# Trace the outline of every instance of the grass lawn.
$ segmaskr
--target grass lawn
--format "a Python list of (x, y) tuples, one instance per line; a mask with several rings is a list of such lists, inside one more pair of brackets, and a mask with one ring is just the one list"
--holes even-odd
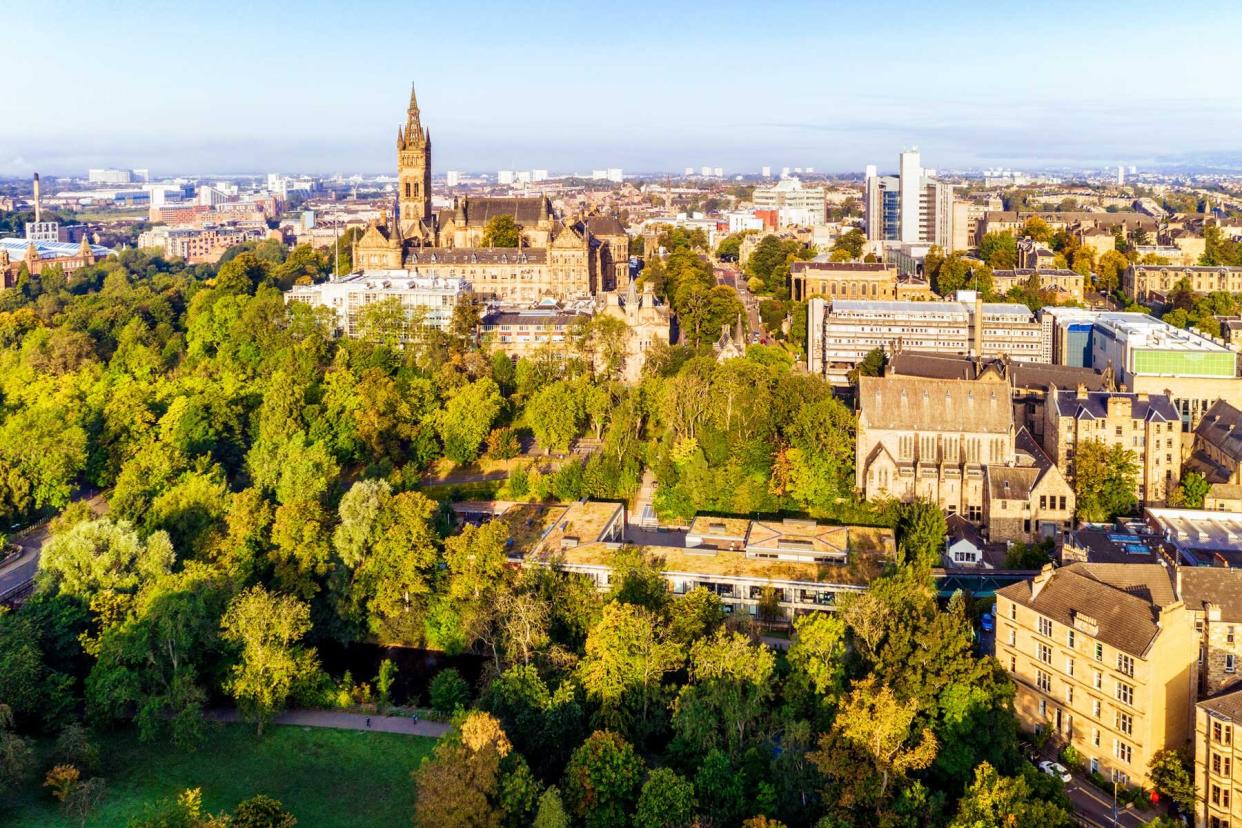
[[(110, 735), (101, 739), (102, 774), (107, 781), (107, 794), (101, 808), (87, 821), (90, 826), (123, 826), (149, 802), (200, 786), (206, 810), (213, 812), (229, 809), (257, 792), (278, 798), (307, 828), (338, 826), (401, 826), (411, 824), (413, 785), (409, 774), (432, 749), (436, 740), (406, 735), (273, 725), (260, 741), (250, 725), (222, 725), (194, 753), (184, 753), (166, 744), (142, 744), (133, 730)], [(0, 797), (0, 823), (16, 828), (65, 824), (55, 804), (33, 779), (21, 791)]]

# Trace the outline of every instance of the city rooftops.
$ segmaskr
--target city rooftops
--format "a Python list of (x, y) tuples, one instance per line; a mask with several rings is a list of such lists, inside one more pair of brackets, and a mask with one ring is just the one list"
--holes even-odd
[(294, 295), (321, 293), (347, 293), (367, 291), (401, 292), (418, 291), (442, 291), (448, 293), (467, 292), (471, 290), (470, 281), (463, 279), (438, 276), (432, 277), (414, 275), (403, 269), (376, 269), (362, 271), (333, 280), (312, 285), (296, 285), (289, 292)]
[[(965, 322), (973, 316), (974, 306), (971, 302), (951, 301), (912, 301), (832, 299), (830, 314), (837, 317), (848, 316), (863, 318), (913, 318), (949, 320)], [(1033, 321), (1033, 314), (1027, 306), (1019, 303), (982, 303), (984, 321), (999, 319)]]
[(1163, 535), (1164, 539), (1175, 546), (1184, 559), (1191, 565), (1209, 565), (1214, 563), (1232, 566), (1237, 565), (1242, 557), (1242, 513), (1196, 509), (1146, 508), (1147, 523)]
[(522, 248), (478, 247), (476, 248), (429, 248), (425, 249), (413, 248), (406, 256), (407, 261), (412, 265), (453, 264), (542, 264), (546, 262), (547, 256), (546, 248)]
[(1118, 401), (1129, 401), (1130, 419), (1175, 422), (1181, 421), (1175, 406), (1167, 395), (1138, 393), (1118, 391), (1089, 391), (1082, 393), (1075, 389), (1065, 389), (1056, 391), (1055, 402), (1059, 416), (1086, 419), (1106, 419), (1114, 406), (1126, 404)]
[(1203, 336), (1176, 327), (1148, 315), (1136, 313), (1100, 313), (1094, 319), (1095, 326), (1132, 348), (1171, 351), (1233, 353), (1227, 347)]
[[(1157, 264), (1145, 265), (1131, 265), (1136, 272), (1162, 272), (1166, 271), (1177, 273), (1219, 273), (1242, 272), (1242, 267), (1221, 265), (1184, 265)], [(1168, 249), (1172, 251), (1180, 252), (1180, 249), (1175, 246), (1161, 249)], [(1139, 247), (1140, 252), (1145, 248)]]
[(856, 273), (872, 273), (883, 274), (895, 270), (894, 266), (881, 263), (851, 262), (838, 262), (814, 260), (810, 261), (799, 260), (792, 263), (790, 272), (797, 273), (808, 271), (841, 272)]
[[(31, 241), (24, 238), (1, 238), (0, 247), (9, 254), (11, 260), (15, 262), (25, 259), (29, 246), (33, 244), (39, 259), (71, 258), (81, 255), (81, 247), (80, 243), (53, 241)], [(110, 248), (97, 245), (91, 245), (91, 251), (96, 258), (105, 258), (113, 252)]]

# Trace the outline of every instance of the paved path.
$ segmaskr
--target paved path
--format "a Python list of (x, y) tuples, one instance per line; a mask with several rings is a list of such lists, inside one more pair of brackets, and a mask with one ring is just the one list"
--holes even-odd
[[(449, 724), (421, 719), (416, 724), (407, 716), (371, 716), (339, 711), (317, 710), (295, 710), (286, 712), (276, 717), (273, 722), (280, 725), (304, 726), (406, 734), (438, 739), (448, 732)], [(208, 712), (208, 718), (225, 723), (241, 722), (242, 718), (236, 710), (217, 710)], [(370, 718), (370, 728), (366, 725)]]

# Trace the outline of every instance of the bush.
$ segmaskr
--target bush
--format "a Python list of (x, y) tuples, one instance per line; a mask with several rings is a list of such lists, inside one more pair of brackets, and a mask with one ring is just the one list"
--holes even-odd
[(520, 445), (515, 430), (506, 426), (492, 430), (487, 439), (487, 454), (490, 459), (499, 460), (506, 460), (516, 457), (520, 452)]
[(1061, 750), (1059, 758), (1063, 764), (1072, 769), (1078, 769), (1083, 765), (1082, 757), (1079, 751), (1071, 745), (1068, 745)]
[(429, 687), (429, 695), (431, 708), (441, 714), (448, 715), (466, 706), (470, 698), (469, 686), (456, 669), (452, 668), (446, 668), (438, 673), (431, 681)]

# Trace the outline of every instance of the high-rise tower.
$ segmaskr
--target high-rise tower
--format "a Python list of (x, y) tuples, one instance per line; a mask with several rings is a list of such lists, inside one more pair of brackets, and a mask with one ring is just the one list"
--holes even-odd
[(400, 223), (403, 231), (425, 222), (430, 222), (432, 215), (431, 184), (431, 143), (429, 131), (423, 129), (414, 87), (412, 86), (405, 128), (398, 128), (397, 141), (399, 181), (399, 201)]

